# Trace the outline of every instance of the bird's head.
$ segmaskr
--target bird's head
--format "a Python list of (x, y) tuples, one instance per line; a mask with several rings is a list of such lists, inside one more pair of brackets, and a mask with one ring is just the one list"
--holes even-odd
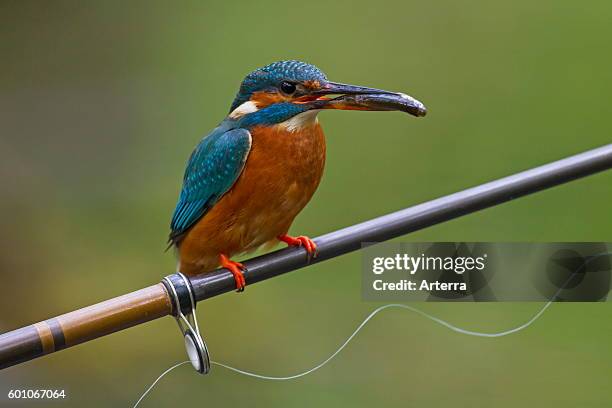
[(415, 116), (424, 116), (427, 110), (422, 103), (406, 94), (378, 89), (333, 82), (329, 81), (324, 73), (313, 65), (298, 61), (279, 61), (256, 70), (246, 76), (231, 107), (229, 117), (231, 119), (244, 121), (247, 125), (280, 123), (296, 115), (309, 111), (315, 113), (323, 109), (361, 110), (370, 111), (402, 111)]

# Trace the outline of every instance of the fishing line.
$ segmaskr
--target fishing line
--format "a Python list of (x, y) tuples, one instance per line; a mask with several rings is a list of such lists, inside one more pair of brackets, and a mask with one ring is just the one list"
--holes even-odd
[(136, 408), (143, 399), (164, 376), (176, 368), (180, 366), (191, 362), (187, 359), (186, 361), (180, 362), (169, 368), (160, 375), (158, 377), (145, 391), (134, 405), (133, 407)]
[[(595, 259), (612, 253), (603, 253), (592, 256), (588, 259), (575, 270), (553, 296), (528, 320), (524, 323), (514, 328), (498, 332), (481, 332), (464, 329), (410, 305), (400, 304), (389, 304), (381, 306), (372, 311), (357, 327), (352, 333), (331, 355), (321, 362), (308, 370), (289, 376), (269, 376), (239, 369), (223, 363), (211, 360), (211, 364), (221, 367), (239, 374), (263, 380), (280, 381), (284, 381), (296, 379), (303, 377), (316, 371), (323, 367), (336, 357), (357, 335), (371, 319), (384, 310), (392, 308), (398, 308), (410, 311), (428, 319), (452, 331), (469, 336), (479, 337), (494, 338), (506, 336), (518, 332), (527, 328), (539, 319), (555, 300), (560, 293), (575, 275), (581, 271), (586, 265)], [(145, 391), (132, 408), (136, 408), (144, 398), (164, 376), (176, 368), (191, 362), (187, 360), (174, 365), (162, 373)]]
[[(372, 318), (382, 311), (391, 308), (401, 308), (418, 314), (451, 330), (459, 333), (472, 336), (493, 338), (505, 336), (517, 332), (526, 328), (540, 318), (545, 311), (554, 301), (550, 300), (530, 319), (521, 325), (514, 328), (500, 332), (489, 333), (472, 331), (461, 328), (412, 306), (401, 304), (389, 304), (379, 307), (370, 313), (334, 353), (317, 365), (307, 370), (291, 376), (268, 376), (239, 369), (223, 363), (215, 361), (211, 361), (211, 365), (216, 365), (237, 373), (251, 377), (264, 380), (283, 381), (296, 379), (307, 375), (323, 367), (338, 355), (356, 336)], [(179, 366), (184, 365), (191, 362), (187, 360), (174, 365), (162, 373), (145, 391), (133, 407), (136, 408), (144, 398), (164, 376)]]

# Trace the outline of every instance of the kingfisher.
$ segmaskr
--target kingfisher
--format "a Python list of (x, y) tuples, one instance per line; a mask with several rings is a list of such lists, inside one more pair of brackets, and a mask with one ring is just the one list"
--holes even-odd
[(292, 60), (275, 62), (250, 73), (244, 78), (230, 108), (228, 116), (197, 145), (188, 160), (178, 201), (172, 217), (169, 244), (177, 248), (179, 260), (178, 271), (188, 275), (207, 273), (220, 266), (230, 271), (234, 277), (237, 291), (243, 291), (246, 284), (243, 274), (245, 266), (231, 258), (279, 242), (303, 247), (309, 258), (317, 254), (317, 244), (305, 235), (291, 236), (288, 232), (293, 220), (311, 199), (322, 178), (326, 156), (325, 138), (317, 117), (319, 112), (327, 109), (375, 111), (402, 111), (417, 117), (424, 116), (427, 111), (421, 102), (405, 94), (329, 81), (321, 70), (308, 63)]

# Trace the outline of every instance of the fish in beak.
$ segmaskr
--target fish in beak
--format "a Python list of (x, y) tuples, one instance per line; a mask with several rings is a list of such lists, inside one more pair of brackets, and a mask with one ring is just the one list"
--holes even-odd
[(353, 110), (376, 111), (400, 111), (408, 113), (414, 116), (421, 117), (426, 115), (427, 110), (423, 103), (414, 98), (403, 93), (393, 92), (378, 89), (345, 84), (332, 82), (327, 82), (320, 89), (309, 92), (315, 99), (308, 102), (311, 106), (311, 109), (330, 109)]

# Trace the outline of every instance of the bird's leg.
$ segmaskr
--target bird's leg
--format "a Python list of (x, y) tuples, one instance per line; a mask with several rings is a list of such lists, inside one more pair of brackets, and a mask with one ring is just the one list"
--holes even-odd
[(236, 283), (237, 292), (243, 292), (246, 284), (243, 272), (246, 269), (244, 265), (238, 262), (230, 260), (228, 256), (224, 254), (220, 254), (219, 257), (220, 261), (220, 265), (224, 268), (228, 269), (233, 275)]
[(309, 257), (316, 257), (318, 251), (317, 246), (313, 240), (306, 236), (299, 236), (293, 237), (286, 234), (282, 234), (277, 237), (280, 241), (287, 243), (290, 246), (303, 246), (306, 250)]

